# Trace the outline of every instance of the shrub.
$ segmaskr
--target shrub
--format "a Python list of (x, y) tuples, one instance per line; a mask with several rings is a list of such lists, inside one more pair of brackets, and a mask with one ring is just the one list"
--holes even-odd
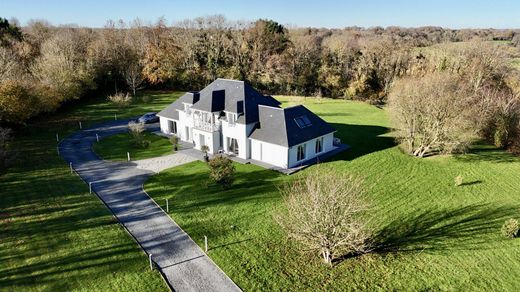
[(150, 103), (153, 99), (154, 98), (150, 95), (146, 94), (142, 96), (141, 99), (143, 103)]
[(145, 139), (144, 135), (145, 127), (143, 123), (140, 123), (131, 121), (128, 124), (130, 135), (131, 135), (134, 142), (134, 146), (136, 147), (143, 148), (148, 148), (151, 143), (150, 141)]
[(204, 157), (205, 161), (208, 161), (208, 155), (209, 147), (207, 145), (203, 145), (201, 146), (201, 150), (204, 154)]
[(519, 229), (519, 225), (518, 220), (514, 219), (511, 218), (511, 219), (506, 220), (501, 229), (501, 233), (504, 237), (509, 238), (514, 238), (518, 236)]
[(230, 188), (234, 180), (235, 167), (230, 159), (222, 155), (218, 155), (208, 161), (208, 165), (210, 169), (210, 179), (214, 182), (220, 185), (225, 189)]
[(178, 150), (179, 140), (179, 138), (177, 136), (173, 135), (169, 138), (169, 140), (173, 147), (173, 150), (176, 151)]
[(456, 176), (454, 180), (455, 182), (455, 186), (461, 186), (463, 183), (463, 176), (459, 175), (457, 176)]
[(109, 95), (107, 99), (118, 107), (125, 107), (129, 106), (132, 102), (132, 98), (128, 93), (124, 94), (121, 92), (119, 92), (112, 95)]
[(302, 250), (312, 252), (321, 255), (325, 263), (331, 264), (333, 260), (342, 256), (359, 254), (367, 251), (369, 235), (366, 231), (365, 221), (360, 218), (361, 213), (366, 209), (366, 205), (362, 199), (363, 189), (361, 180), (353, 176), (341, 174), (331, 169), (327, 170), (321, 167), (316, 167), (314, 171), (309, 171), (305, 177), (294, 181), (282, 187), (281, 191), (284, 196), (284, 207), (282, 211), (275, 215), (275, 219), (287, 233), (289, 237), (301, 244)]

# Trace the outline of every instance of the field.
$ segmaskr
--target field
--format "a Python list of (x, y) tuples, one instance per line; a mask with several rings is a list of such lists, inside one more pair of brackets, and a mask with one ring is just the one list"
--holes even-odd
[(84, 127), (114, 118), (115, 113), (121, 118), (135, 117), (149, 111), (160, 110), (180, 95), (176, 93), (147, 92), (152, 99), (149, 103), (139, 102), (125, 109), (118, 109), (107, 103), (105, 98), (92, 98), (65, 108), (56, 114), (35, 120), (16, 134), (14, 147), (19, 151), (16, 165), (0, 178), (0, 291), (69, 291), (73, 290), (94, 291), (126, 291), (167, 290), (166, 285), (158, 272), (149, 270), (147, 257), (113, 217), (106, 207), (94, 195), (89, 195), (87, 186), (76, 176), (69, 173), (68, 165), (57, 156), (55, 134), (59, 133), (61, 139), (78, 129), (78, 120)]
[(144, 139), (150, 141), (150, 144), (147, 148), (135, 147), (133, 143), (132, 136), (128, 133), (117, 134), (103, 139), (93, 145), (93, 150), (101, 157), (106, 160), (119, 161), (127, 161), (127, 152), (129, 152), (132, 160), (137, 160), (161, 156), (171, 154), (173, 153), (172, 148), (173, 150), (172, 144), (167, 139), (145, 131), (144, 135)]
[[(232, 189), (224, 191), (207, 180), (208, 170), (203, 162), (195, 162), (165, 171), (151, 178), (144, 187), (160, 204), (166, 198), (170, 198), (170, 214), (190, 236), (202, 246), (204, 235), (208, 236), (210, 257), (241, 287), (246, 290), (465, 290), (518, 290), (520, 273), (520, 240), (507, 240), (500, 237), (500, 227), (508, 217), (520, 219), (520, 179), (520, 159), (500, 150), (487, 146), (475, 146), (468, 154), (420, 159), (407, 156), (393, 143), (385, 111), (361, 102), (337, 100), (281, 97), (285, 105), (303, 103), (333, 125), (338, 131), (336, 135), (353, 148), (320, 165), (342, 172), (355, 174), (362, 177), (368, 190), (367, 198), (371, 206), (367, 216), (368, 223), (374, 231), (377, 249), (372, 253), (342, 261), (331, 268), (323, 266), (318, 258), (298, 253), (295, 246), (285, 238), (272, 218), (282, 201), (276, 187), (306, 172), (291, 176), (286, 176), (251, 165), (237, 165), (237, 179)], [(463, 185), (456, 187), (453, 180), (459, 175), (463, 176)]]

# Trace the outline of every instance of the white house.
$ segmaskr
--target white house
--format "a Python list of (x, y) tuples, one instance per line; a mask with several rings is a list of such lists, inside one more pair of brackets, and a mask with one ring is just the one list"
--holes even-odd
[(253, 162), (258, 161), (285, 169), (300, 165), (304, 162), (335, 149), (334, 140), (334, 128), (302, 105), (282, 109), (279, 102), (271, 96), (264, 96), (243, 81), (221, 79), (217, 79), (199, 92), (188, 92), (159, 113), (161, 132), (176, 135), (182, 140), (193, 143), (195, 149), (200, 150), (202, 145), (208, 145), (210, 154), (225, 153)]

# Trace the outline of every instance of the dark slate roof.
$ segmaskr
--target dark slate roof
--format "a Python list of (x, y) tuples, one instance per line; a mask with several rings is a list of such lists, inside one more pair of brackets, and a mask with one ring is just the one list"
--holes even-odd
[(209, 112), (219, 112), (224, 110), (226, 97), (225, 94), (225, 90), (221, 89), (220, 90), (216, 90), (209, 92), (205, 92), (201, 95), (201, 99), (192, 106), (192, 109), (196, 109)]
[[(300, 144), (307, 141), (336, 131), (335, 129), (322, 119), (303, 106), (299, 105), (287, 108), (280, 108), (265, 106), (259, 106), (259, 123), (250, 136), (253, 139), (282, 146), (289, 147)], [(310, 121), (310, 125), (302, 128), (298, 125), (295, 118), (305, 117)]]
[[(242, 120), (245, 124), (253, 123), (258, 121), (258, 105), (266, 105), (274, 107), (277, 107), (281, 104), (277, 100), (270, 96), (264, 96), (249, 85), (243, 81), (224, 79), (219, 78), (200, 91), (200, 100), (194, 104), (193, 109), (197, 109), (210, 112), (220, 111), (223, 110), (229, 112), (237, 113), (244, 116)], [(223, 105), (220, 96), (215, 97), (214, 92), (221, 92), (222, 90), (224, 97)]]
[(188, 92), (186, 93), (180, 97), (174, 102), (158, 113), (157, 115), (160, 116), (172, 119), (178, 120), (179, 118), (178, 110), (184, 110), (184, 106), (183, 103), (193, 104), (197, 102), (199, 100), (200, 94), (197, 92)]

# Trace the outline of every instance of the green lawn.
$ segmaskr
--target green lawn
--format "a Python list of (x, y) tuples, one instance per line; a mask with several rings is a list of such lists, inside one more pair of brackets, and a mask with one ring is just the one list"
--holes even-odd
[(94, 196), (88, 193), (88, 188), (78, 176), (69, 174), (68, 165), (57, 156), (55, 134), (59, 133), (61, 138), (77, 130), (79, 120), (84, 127), (114, 118), (116, 112), (119, 119), (137, 116), (150, 111), (158, 111), (177, 98), (179, 93), (146, 92), (153, 99), (148, 103), (138, 102), (125, 109), (118, 109), (107, 103), (104, 97), (91, 98), (66, 107), (59, 112), (33, 121), (26, 127), (17, 132), (14, 146), (19, 151), (16, 165), (0, 178), (0, 290), (9, 291), (131, 291), (168, 290), (159, 273), (150, 271), (147, 257), (133, 240), (115, 220), (105, 206)]
[(100, 142), (93, 145), (93, 150), (101, 157), (106, 160), (121, 161), (127, 161), (127, 152), (130, 153), (131, 160), (137, 160), (161, 156), (173, 153), (172, 149), (173, 149), (172, 145), (167, 138), (163, 137), (148, 132), (144, 132), (144, 139), (151, 141), (150, 145), (146, 148), (135, 147), (133, 142), (132, 137), (129, 133), (123, 133), (107, 137), (100, 140)]
[[(370, 214), (374, 217), (368, 224), (374, 229), (380, 248), (377, 252), (345, 260), (331, 269), (323, 266), (319, 258), (300, 255), (292, 244), (285, 239), (272, 217), (281, 202), (277, 188), (280, 184), (297, 176), (286, 176), (251, 165), (237, 165), (237, 179), (232, 189), (225, 191), (207, 181), (208, 170), (203, 162), (195, 162), (165, 171), (151, 178), (144, 188), (162, 205), (166, 198), (170, 198), (170, 214), (197, 243), (202, 246), (204, 235), (208, 236), (210, 257), (239, 285), (246, 290), (425, 290), (518, 290), (520, 273), (520, 239), (507, 240), (500, 237), (500, 228), (505, 220), (512, 217), (520, 219), (520, 159), (502, 151), (489, 147), (477, 147), (467, 154), (420, 159), (407, 156), (395, 146), (390, 135), (385, 111), (361, 102), (321, 99), (283, 99), (286, 105), (301, 102), (337, 128), (337, 136), (353, 148), (321, 165), (337, 170), (362, 176), (368, 189), (368, 198), (371, 204)], [(464, 177), (464, 185), (455, 188), (453, 179), (459, 174)]]

